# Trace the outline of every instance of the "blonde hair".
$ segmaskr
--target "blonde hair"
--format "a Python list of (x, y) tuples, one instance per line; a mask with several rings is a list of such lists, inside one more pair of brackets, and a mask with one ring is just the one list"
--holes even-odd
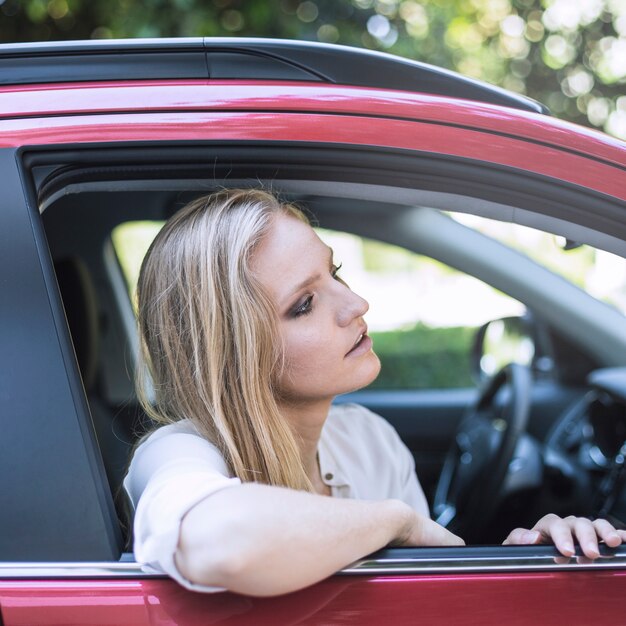
[[(226, 190), (192, 201), (169, 220), (154, 240), (143, 262), (137, 287), (141, 356), (137, 379), (139, 399), (149, 416), (161, 423), (171, 423), (184, 419), (190, 419), (202, 435), (217, 447), (235, 475), (242, 480), (312, 491), (312, 485), (305, 472), (294, 434), (279, 411), (275, 395), (274, 382), (282, 361), (274, 306), (250, 269), (251, 255), (270, 227), (272, 219), (278, 214), (289, 214), (309, 223), (303, 213), (292, 205), (281, 203), (271, 194), (260, 190)], [(148, 373), (154, 388), (154, 401), (148, 401), (145, 386)]]

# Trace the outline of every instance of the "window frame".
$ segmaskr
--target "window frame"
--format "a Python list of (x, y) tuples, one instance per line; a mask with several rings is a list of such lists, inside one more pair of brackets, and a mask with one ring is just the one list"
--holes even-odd
[[(297, 185), (307, 181), (314, 185), (320, 180), (327, 180), (329, 172), (334, 172), (333, 179), (357, 185), (371, 183), (371, 177), (410, 191), (417, 183), (424, 192), (444, 193), (450, 179), (461, 180), (467, 187), (463, 192), (492, 210), (504, 199), (520, 207), (517, 217), (540, 216), (532, 200), (544, 192), (542, 204), (546, 217), (559, 223), (573, 219), (584, 233), (595, 228), (611, 237), (617, 234), (624, 238), (619, 247), (626, 253), (626, 225), (620, 220), (624, 205), (622, 201), (561, 182), (499, 166), (417, 151), (335, 145), (314, 145), (285, 142), (265, 143), (243, 142), (166, 142), (155, 145), (134, 144), (112, 147), (108, 144), (86, 144), (78, 146), (45, 146), (13, 151), (11, 157), (22, 164), (21, 176), (26, 183), (27, 205), (32, 208), (41, 204), (42, 211), (71, 184), (74, 191), (86, 184), (81, 177), (85, 167), (92, 166), (91, 175), (99, 171), (101, 188), (110, 190), (114, 182), (103, 175), (100, 165), (104, 162), (119, 174), (128, 168), (123, 164), (129, 160), (147, 163), (148, 168), (169, 162), (179, 174), (195, 160), (212, 165), (212, 173), (225, 179), (233, 167), (233, 159), (239, 159), (241, 171), (257, 171), (264, 179), (276, 179), (276, 168), (282, 168), (284, 181)], [(45, 252), (45, 236), (37, 215), (30, 217), (44, 273), (55, 325), (63, 346), (63, 366), (80, 417), (81, 431), (90, 446), (95, 446), (92, 431), (89, 435), (89, 413), (75, 361), (59, 295), (54, 285), (54, 276), (50, 257)], [(106, 479), (96, 452), (89, 462), (102, 483), (94, 489), (101, 503)], [(395, 557), (371, 559), (389, 574), (404, 571)], [(594, 219), (581, 211), (581, 197), (592, 199), (599, 212)], [(29, 570), (28, 578), (46, 569), (34, 562), (24, 565), (23, 571)], [(602, 569), (607, 565), (599, 562), (589, 568), (584, 564), (569, 564), (565, 568)], [(463, 557), (454, 557), (450, 551), (450, 572), (457, 571), (455, 563), (462, 567)], [(10, 576), (11, 567), (2, 562), (0, 577)], [(514, 571), (519, 571), (526, 559), (512, 559)], [(611, 561), (618, 570), (625, 566), (619, 551), (619, 560)], [(128, 569), (133, 568), (113, 559), (107, 562)], [(365, 566), (355, 568), (372, 573), (377, 570)], [(135, 168), (129, 178), (130, 184), (138, 173)], [(288, 153), (294, 164), (285, 167)], [(442, 563), (441, 556), (434, 556), (433, 563)], [(419, 572), (433, 572), (425, 565)], [(216, 156), (222, 156), (219, 165), (214, 164)], [(527, 184), (532, 184), (533, 194), (528, 193)], [(545, 556), (540, 556), (538, 562), (545, 563)], [(345, 573), (358, 573), (348, 567)], [(486, 571), (483, 564), (480, 569), (467, 571)], [(106, 534), (115, 531), (110, 525)], [(72, 577), (80, 570), (77, 566)]]

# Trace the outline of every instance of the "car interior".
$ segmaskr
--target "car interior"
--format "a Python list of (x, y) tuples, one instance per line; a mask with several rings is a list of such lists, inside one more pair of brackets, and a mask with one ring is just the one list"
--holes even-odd
[[(153, 426), (140, 409), (132, 385), (138, 345), (131, 288), (111, 236), (117, 226), (128, 222), (163, 222), (190, 199), (222, 187), (256, 186), (260, 184), (305, 209), (320, 228), (397, 246), (481, 281), (521, 303), (522, 335), (532, 342), (532, 354), (525, 363), (491, 376), (481, 370), (489, 324), (476, 329), (467, 358), (475, 383), (454, 388), (367, 388), (337, 400), (361, 402), (390, 421), (414, 454), (418, 475), (431, 504), (433, 516), (479, 545), (499, 543), (511, 527), (528, 523), (546, 512), (605, 515), (620, 525), (626, 520), (626, 493), (624, 463), (626, 432), (626, 369), (626, 328), (623, 315), (527, 256), (450, 216), (468, 214), (537, 228), (573, 241), (589, 243), (618, 254), (626, 253), (625, 241), (570, 219), (568, 198), (559, 199), (557, 191), (547, 195), (540, 180), (522, 199), (505, 180), (498, 185), (509, 193), (496, 193), (493, 179), (482, 185), (461, 180), (452, 172), (434, 177), (392, 177), (392, 162), (370, 179), (366, 170), (334, 171), (319, 164), (313, 173), (300, 162), (285, 173), (269, 165), (261, 167), (222, 165), (207, 173), (206, 165), (135, 163), (65, 168), (43, 166), (33, 169), (43, 225), (103, 463), (120, 522), (125, 550), (130, 551), (129, 515), (121, 484), (134, 443)], [(491, 464), (479, 463), (463, 476), (463, 459), (483, 453)], [(460, 433), (472, 439), (477, 432), (478, 447), (459, 449)], [(485, 497), (480, 512), (468, 504), (468, 494)], [(485, 471), (497, 476), (491, 486), (483, 481)], [(461, 309), (471, 303), (462, 299), (454, 304)]]

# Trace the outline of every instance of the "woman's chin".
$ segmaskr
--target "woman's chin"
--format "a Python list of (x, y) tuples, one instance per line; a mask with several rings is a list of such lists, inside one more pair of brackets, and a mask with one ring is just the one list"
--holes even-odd
[(367, 354), (363, 355), (349, 363), (349, 367), (335, 370), (332, 375), (328, 373), (321, 375), (317, 372), (310, 371), (305, 375), (287, 377), (278, 384), (277, 388), (279, 401), (291, 405), (315, 401), (326, 400), (330, 401), (337, 396), (357, 391), (371, 384), (379, 375), (381, 368), (380, 360), (374, 352), (370, 350)]
[(376, 380), (381, 370), (381, 364), (377, 355), (372, 351), (365, 355), (366, 362), (361, 364), (358, 369), (358, 376), (359, 380), (355, 382), (352, 388), (341, 393), (347, 393), (357, 391), (369, 385)]

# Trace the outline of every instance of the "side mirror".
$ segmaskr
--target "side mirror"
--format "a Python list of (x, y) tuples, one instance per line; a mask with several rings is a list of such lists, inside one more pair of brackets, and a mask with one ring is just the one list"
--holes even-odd
[(554, 361), (550, 347), (549, 335), (544, 327), (528, 314), (520, 317), (509, 317), (490, 321), (479, 328), (476, 335), (472, 352), (472, 373), (477, 380), (482, 380), (493, 375), (508, 363), (518, 363), (529, 367), (537, 375), (548, 375), (553, 371)]

